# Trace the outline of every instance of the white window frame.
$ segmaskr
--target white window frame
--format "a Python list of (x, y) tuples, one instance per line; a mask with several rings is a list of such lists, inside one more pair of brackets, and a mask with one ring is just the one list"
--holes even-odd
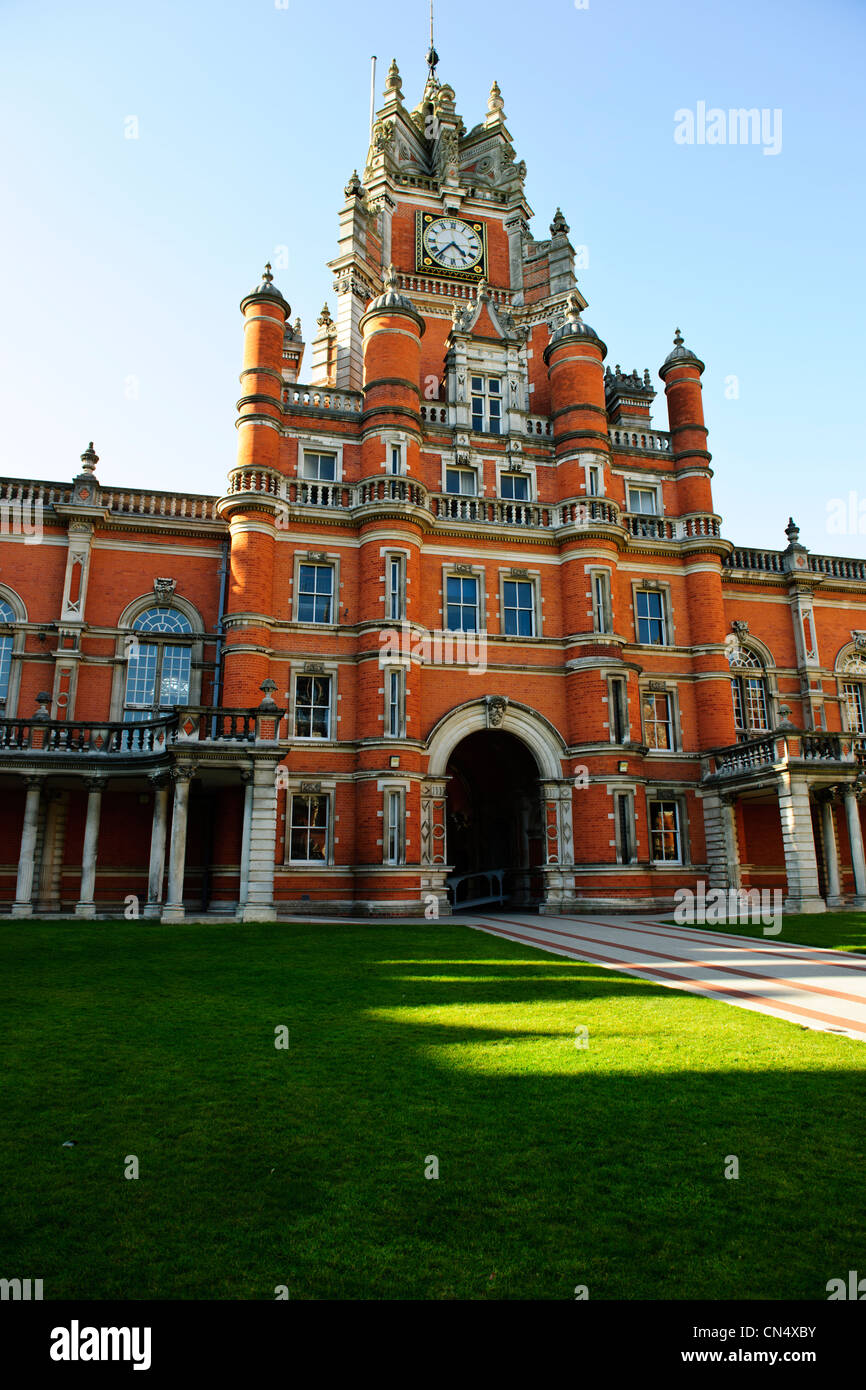
[[(485, 597), (484, 570), (475, 567), (468, 573), (457, 573), (452, 565), (443, 567), (442, 588), (442, 621), (441, 625), (444, 632), (474, 632), (479, 634), (486, 629), (485, 610), (486, 595)], [(472, 579), (476, 582), (477, 605), (477, 625), (475, 629), (457, 628), (451, 629), (448, 624), (448, 582), (450, 578), (465, 580)]]
[[(515, 575), (507, 570), (500, 570), (500, 632), (502, 637), (512, 641), (527, 641), (541, 636), (540, 578), (537, 574)], [(523, 607), (513, 611), (532, 612), (532, 630), (530, 634), (510, 633), (506, 631), (506, 607), (512, 609), (513, 605), (506, 605), (506, 588), (507, 584), (526, 585), (530, 586), (532, 603), (530, 608)]]
[[(658, 482), (651, 482), (644, 479), (625, 476), (624, 480), (626, 511), (629, 515), (663, 518), (664, 514), (661, 486)], [(635, 511), (632, 507), (631, 498), (632, 492), (651, 494), (653, 498), (653, 510), (649, 512), (642, 510)]]
[[(607, 636), (613, 632), (613, 623), (611, 589), (611, 570), (603, 567), (593, 567), (588, 570), (593, 623), (593, 631)], [(602, 592), (600, 597), (597, 589), (600, 584)]]
[[(678, 708), (675, 690), (667, 687), (663, 690), (654, 690), (645, 686), (640, 689), (642, 740), (650, 754), (663, 756), (680, 750)], [(657, 725), (661, 723), (667, 726), (669, 733), (669, 746), (665, 749), (649, 742), (647, 735), (650, 724)], [(657, 698), (664, 698), (667, 703), (667, 721), (660, 721), (654, 718), (647, 718), (646, 703), (652, 700), (654, 709)]]
[[(298, 438), (298, 455), (296, 465), (296, 475), (299, 481), (314, 483), (319, 480), (306, 477), (304, 471), (304, 460), (307, 453), (320, 455), (325, 454), (336, 455), (334, 485), (343, 481), (343, 441), (333, 436), (318, 436), (302, 433)], [(321, 480), (324, 487), (332, 480)]]
[[(502, 384), (507, 384), (507, 375), (482, 369), (475, 371), (470, 366), (467, 371), (467, 379), (470, 429), (474, 433), (492, 434), (500, 436), (506, 433), (506, 423), (507, 393)], [(474, 404), (475, 399), (482, 399), (482, 425), (480, 429), (476, 426)], [(490, 414), (490, 401), (498, 401), (501, 413), (496, 417)], [(493, 380), (499, 384), (499, 392), (491, 392), (490, 384)], [(498, 430), (494, 430), (489, 427), (493, 418), (498, 418)], [(483, 383), (481, 389), (477, 390), (473, 384), (477, 379)]]
[(406, 725), (406, 669), (402, 666), (386, 666), (384, 670), (384, 721), (385, 737), (391, 739), (401, 739), (405, 737)]
[[(286, 800), (286, 816), (284, 865), (294, 868), (329, 867), (333, 865), (334, 833), (334, 816), (335, 796), (333, 787), (314, 793), (301, 791), (299, 784), (289, 785)], [(325, 857), (321, 859), (310, 858), (304, 859), (296, 859), (292, 857), (292, 834), (294, 826), (294, 803), (296, 799), (310, 799), (321, 798), (325, 801), (327, 810), (327, 823), (325, 829)]]
[[(451, 462), (445, 465), (443, 469), (442, 488), (444, 494), (450, 497), (478, 497), (482, 495), (481, 473), (478, 466), (470, 463), (466, 464)], [(448, 489), (448, 474), (454, 472), (471, 476), (473, 481), (474, 491), (468, 492), (460, 491), (451, 493)]]
[[(660, 789), (647, 799), (647, 828), (649, 860), (653, 867), (683, 867), (689, 863), (689, 850), (686, 839), (687, 811), (684, 799), (680, 794)], [(655, 847), (653, 836), (672, 832), (653, 831), (653, 815), (655, 807), (672, 805), (676, 812), (676, 839), (678, 854), (676, 858), (656, 858), (654, 851)]]
[[(608, 675), (606, 679), (607, 689), (608, 721), (610, 742), (616, 746), (621, 747), (631, 742), (628, 706), (628, 681), (623, 675)], [(617, 706), (617, 690), (621, 691), (621, 704), (620, 709), (622, 721), (622, 738), (617, 740), (617, 734), (615, 713)]]
[(392, 867), (399, 867), (406, 864), (406, 789), (403, 784), (385, 784), (383, 788), (383, 829), (382, 844), (383, 864)]
[[(635, 645), (650, 646), (654, 648), (671, 646), (673, 633), (672, 629), (669, 588), (665, 585), (649, 584), (645, 581), (634, 581), (633, 586), (633, 605)], [(640, 635), (638, 605), (638, 596), (643, 593), (659, 595), (661, 607), (662, 641), (657, 643), (653, 642), (645, 642)], [(659, 619), (653, 618), (646, 621), (655, 622)]]
[[(319, 745), (336, 741), (337, 703), (337, 667), (329, 667), (319, 672), (311, 672), (299, 669), (292, 672), (292, 698), (290, 714), (291, 739), (297, 743)], [(297, 732), (298, 709), (299, 705), (298, 682), (307, 679), (314, 681), (327, 679), (329, 683), (329, 705), (311, 705), (310, 709), (328, 708), (328, 732), (325, 736), (314, 734), (301, 734)]]

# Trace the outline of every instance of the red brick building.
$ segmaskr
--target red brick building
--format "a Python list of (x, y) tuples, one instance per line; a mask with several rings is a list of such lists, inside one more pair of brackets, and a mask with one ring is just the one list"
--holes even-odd
[(414, 914), (496, 892), (546, 910), (669, 905), (678, 886), (782, 887), (792, 909), (866, 903), (861, 798), (866, 727), (866, 561), (809, 554), (791, 522), (784, 550), (740, 550), (724, 537), (713, 503), (699, 359), (678, 334), (659, 371), (667, 399), (668, 430), (653, 425), (651, 377), (605, 367), (606, 345), (584, 319), (568, 226), (558, 210), (545, 240), (532, 236), (523, 178), (495, 84), (483, 122), (467, 130), (433, 64), (420, 105), (408, 108), (392, 63), (363, 174), (347, 183), (333, 269), (337, 314), (323, 310), (309, 352), (270, 271), (245, 299), (237, 464), (221, 497), (153, 492), (102, 483), (91, 445), (72, 484), (3, 479), (0, 560), (0, 774), (4, 783), (0, 889), (13, 914), (136, 911), (168, 921), (206, 912), (265, 918), (281, 912)]

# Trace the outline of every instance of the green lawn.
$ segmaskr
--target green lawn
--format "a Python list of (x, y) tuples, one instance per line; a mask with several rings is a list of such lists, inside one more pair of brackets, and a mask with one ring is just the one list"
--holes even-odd
[[(0, 927), (3, 1099), (0, 1133), (0, 1276), (43, 1278), (45, 1298), (269, 1298), (284, 1283), (293, 1298), (570, 1299), (583, 1283), (592, 1298), (826, 1299), (826, 1281), (863, 1268), (866, 1234), (864, 1106), (866, 1046), (530, 949), (452, 923), (162, 926), (139, 923), (3, 923)], [(739, 1156), (740, 1180), (723, 1177), (726, 1155)], [(125, 1157), (139, 1157), (140, 1179), (123, 1178)], [(439, 1158), (439, 1180), (424, 1179), (426, 1156)], [(290, 1048), (275, 1050), (274, 1029), (290, 1029)], [(589, 1047), (575, 1047), (575, 1028), (588, 1027)]]
[[(744, 922), (740, 923), (698, 924), (700, 930), (717, 931), (738, 935), (763, 938), (772, 942), (784, 941), (789, 943), (866, 953), (866, 911), (839, 911), (822, 914), (787, 914), (783, 917), (782, 930), (777, 936), (765, 938), (762, 925)], [(675, 925), (674, 919), (670, 918), (669, 925)]]

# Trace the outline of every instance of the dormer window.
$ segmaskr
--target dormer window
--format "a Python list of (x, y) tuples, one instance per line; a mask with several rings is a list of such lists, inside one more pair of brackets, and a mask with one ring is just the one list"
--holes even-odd
[(499, 377), (472, 375), (470, 380), (471, 392), (472, 428), (473, 432), (501, 433), (502, 415), (502, 383)]

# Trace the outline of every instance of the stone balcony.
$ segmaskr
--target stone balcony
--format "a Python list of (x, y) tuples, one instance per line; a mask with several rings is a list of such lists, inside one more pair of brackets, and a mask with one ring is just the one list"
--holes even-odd
[(714, 750), (703, 759), (704, 780), (719, 784), (736, 779), (753, 778), (774, 770), (793, 766), (800, 772), (816, 769), (847, 774), (866, 773), (866, 735), (812, 731), (776, 731), (727, 747)]
[(239, 748), (273, 744), (278, 739), (280, 722), (286, 711), (275, 708), (226, 708), (206, 706), (183, 706), (139, 722), (92, 720), (53, 720), (40, 716), (0, 719), (0, 764), (8, 768), (20, 763), (39, 764), (44, 768), (63, 766), (107, 770), (116, 765), (147, 765), (172, 760), (172, 755), (198, 744), (202, 750), (236, 752)]

